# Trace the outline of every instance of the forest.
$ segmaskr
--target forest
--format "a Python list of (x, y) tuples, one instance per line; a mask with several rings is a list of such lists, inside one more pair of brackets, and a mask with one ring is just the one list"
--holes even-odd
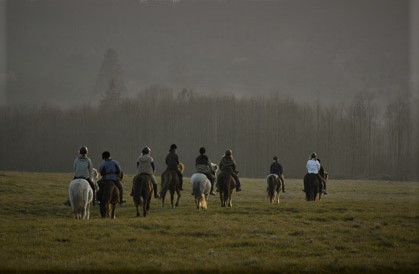
[(418, 101), (407, 94), (397, 94), (382, 104), (373, 94), (360, 93), (340, 104), (326, 105), (320, 100), (313, 102), (299, 102), (287, 96), (277, 95), (240, 97), (232, 95), (203, 95), (187, 89), (177, 92), (162, 86), (150, 86), (132, 98), (123, 98), (117, 91), (110, 89), (96, 105), (82, 98), (79, 107), (63, 108), (51, 105), (35, 106), (1, 106), (0, 111), (0, 170), (43, 172), (55, 171), (72, 172), (73, 161), (82, 145), (86, 145), (95, 166), (99, 166), (102, 152), (109, 149), (112, 158), (118, 161), (126, 173), (136, 173), (136, 160), (144, 146), (149, 146), (157, 168), (157, 175), (164, 171), (166, 155), (172, 142), (177, 144), (180, 161), (186, 164), (186, 175), (190, 176), (194, 171), (194, 162), (200, 147), (204, 146), (211, 161), (217, 163), (227, 149), (232, 149), (241, 176), (251, 178), (266, 177), (272, 157), (276, 155), (284, 167), (285, 178), (302, 178), (305, 173), (305, 164), (310, 154), (315, 151), (332, 179), (418, 180), (419, 176), (419, 116), (417, 110)]

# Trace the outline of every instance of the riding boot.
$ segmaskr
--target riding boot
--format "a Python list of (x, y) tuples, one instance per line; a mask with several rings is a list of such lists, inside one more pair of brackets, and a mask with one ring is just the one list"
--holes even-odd
[(282, 192), (285, 193), (286, 192), (285, 189), (285, 184), (283, 180), (282, 183)]
[(157, 189), (157, 184), (153, 184), (154, 196), (155, 199), (159, 199), (160, 198), (160, 194), (159, 196)]

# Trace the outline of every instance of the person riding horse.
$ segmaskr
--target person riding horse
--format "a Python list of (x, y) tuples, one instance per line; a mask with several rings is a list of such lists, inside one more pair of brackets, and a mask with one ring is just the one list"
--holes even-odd
[(279, 157), (275, 156), (273, 157), (273, 161), (270, 166), (270, 174), (274, 174), (277, 175), (282, 184), (282, 192), (285, 193), (285, 186), (283, 173), (283, 169), (282, 165), (278, 162), (278, 158)]
[[(85, 179), (89, 184), (93, 191), (93, 205), (95, 205), (96, 199), (96, 190), (95, 185), (91, 178), (94, 176), (93, 171), (93, 165), (91, 159), (87, 156), (88, 152), (88, 148), (86, 146), (82, 146), (79, 150), (79, 155), (74, 161), (73, 168), (74, 166), (74, 175), (73, 180), (76, 179)], [(67, 198), (67, 201), (63, 204), (70, 206), (70, 202)]]
[[(319, 173), (318, 175), (321, 166), (319, 162), (317, 160), (317, 154), (314, 152), (313, 152), (310, 157), (306, 164), (307, 171), (307, 175), (314, 174), (319, 178), (319, 179), (321, 183), (321, 179), (319, 175)], [(306, 192), (306, 188), (302, 191)]]
[(210, 195), (215, 195), (216, 194), (213, 189), (214, 188), (215, 176), (215, 172), (212, 167), (211, 162), (208, 157), (209, 156), (205, 155), (206, 149), (202, 146), (199, 150), (200, 155), (196, 158), (195, 163), (196, 168), (197, 172), (206, 175), (211, 184)]
[[(241, 190), (241, 184), (237, 174), (239, 173), (236, 169), (236, 163), (234, 159), (232, 154), (232, 150), (228, 149), (225, 153), (225, 154), (222, 158), (219, 165), (220, 169), (222, 172), (226, 172), (232, 175), (236, 182), (236, 192), (242, 191)], [(217, 190), (218, 188), (218, 180), (217, 182)]]
[(179, 161), (178, 154), (177, 156), (176, 151), (177, 147), (176, 144), (172, 144), (170, 147), (168, 155), (166, 157), (165, 161), (167, 166), (167, 170), (175, 170), (179, 178), (179, 189), (182, 190), (183, 190), (183, 175), (181, 171), (180, 171), (178, 167), (180, 162)]
[[(153, 184), (154, 196), (157, 200), (160, 196), (157, 190), (157, 181), (154, 175), (155, 169), (155, 164), (154, 160), (150, 155), (151, 149), (148, 147), (144, 147), (142, 151), (142, 154), (138, 157), (137, 162), (137, 167), (138, 175), (145, 174), (149, 175), (151, 178)], [(131, 197), (134, 192), (133, 188), (131, 195)], [(134, 184), (133, 187), (134, 189)]]
[(113, 181), (119, 190), (120, 204), (127, 202), (123, 199), (123, 187), (121, 182), (122, 176), (122, 171), (120, 166), (118, 162), (110, 158), (111, 155), (109, 151), (103, 151), (102, 156), (103, 161), (101, 164), (99, 168), (99, 173), (101, 174), (102, 178), (101, 180), (109, 180)]

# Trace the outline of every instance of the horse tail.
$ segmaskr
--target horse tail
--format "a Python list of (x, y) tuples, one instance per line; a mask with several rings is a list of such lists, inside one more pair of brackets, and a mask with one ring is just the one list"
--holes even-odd
[(133, 193), (133, 198), (135, 203), (140, 206), (143, 205), (143, 201), (144, 202), (142, 198), (143, 188), (142, 178), (140, 175), (136, 175), (133, 180), (133, 188), (134, 186)]
[(199, 181), (195, 181), (193, 184), (193, 191), (195, 199), (200, 199), (202, 197), (202, 193), (200, 185), (200, 182)]
[(273, 197), (275, 193), (276, 185), (277, 182), (275, 181), (277, 180), (274, 175), (269, 175), (267, 179), (268, 187), (267, 192), (269, 197)]
[(163, 172), (161, 176), (161, 193), (164, 194), (168, 191), (171, 179), (171, 175), (170, 171), (167, 170)]

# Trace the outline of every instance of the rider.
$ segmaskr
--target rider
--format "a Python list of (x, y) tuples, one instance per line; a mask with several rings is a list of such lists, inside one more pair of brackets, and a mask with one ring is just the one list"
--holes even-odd
[(323, 185), (323, 192), (326, 196), (328, 193), (326, 189), (326, 183), (327, 173), (324, 169), (319, 158), (317, 158), (317, 160), (320, 164), (320, 168), (318, 174), (321, 176), (319, 176)]
[(270, 166), (270, 173), (273, 174), (277, 175), (279, 179), (282, 184), (282, 192), (285, 193), (285, 186), (283, 173), (283, 169), (282, 165), (278, 162), (278, 157), (274, 155), (272, 164)]
[(206, 149), (202, 146), (199, 150), (200, 155), (196, 158), (195, 163), (196, 168), (197, 172), (205, 174), (211, 184), (211, 188), (210, 193), (211, 195), (215, 195), (215, 193), (213, 190), (215, 179), (215, 172), (212, 167), (211, 162), (208, 157), (209, 156), (205, 155)]
[[(314, 174), (319, 177), (318, 173), (319, 173), (320, 168), (320, 164), (317, 160), (317, 154), (314, 152), (313, 152), (310, 157), (306, 164), (307, 171), (307, 175), (306, 176), (310, 174)], [(305, 188), (303, 191), (305, 192)]]
[(165, 162), (167, 166), (167, 170), (174, 170), (178, 174), (179, 180), (179, 189), (182, 190), (183, 190), (183, 175), (181, 171), (180, 171), (178, 167), (180, 162), (179, 161), (178, 154), (177, 156), (176, 151), (177, 147), (176, 144), (172, 144), (170, 147), (168, 155), (166, 157)]
[[(225, 153), (225, 154), (222, 158), (219, 166), (221, 171), (226, 172), (232, 175), (236, 182), (236, 192), (242, 191), (241, 190), (241, 184), (237, 174), (239, 173), (236, 169), (236, 163), (234, 159), (232, 154), (232, 150), (228, 149)], [(217, 187), (218, 189), (218, 184)]]
[(154, 196), (157, 200), (160, 196), (157, 191), (157, 181), (154, 175), (155, 169), (155, 164), (154, 160), (150, 155), (151, 149), (148, 147), (144, 147), (142, 151), (142, 154), (138, 157), (137, 162), (137, 166), (138, 174), (145, 174), (150, 175), (150, 176), (152, 180), (154, 192)]
[[(79, 151), (79, 155), (74, 161), (73, 168), (74, 166), (74, 175), (73, 180), (76, 179), (83, 179), (87, 180), (93, 191), (93, 205), (95, 205), (96, 197), (96, 190), (95, 185), (91, 178), (93, 177), (93, 167), (91, 159), (87, 156), (88, 152), (88, 148), (86, 146), (82, 146)], [(67, 198), (67, 201), (63, 204), (70, 206), (70, 202)]]
[(121, 182), (122, 176), (122, 171), (120, 166), (118, 162), (110, 158), (111, 155), (109, 151), (103, 151), (102, 156), (103, 161), (101, 164), (99, 168), (99, 172), (101, 175), (103, 180), (109, 180), (113, 181), (119, 190), (120, 196), (120, 204), (127, 202), (123, 199), (123, 187)]

